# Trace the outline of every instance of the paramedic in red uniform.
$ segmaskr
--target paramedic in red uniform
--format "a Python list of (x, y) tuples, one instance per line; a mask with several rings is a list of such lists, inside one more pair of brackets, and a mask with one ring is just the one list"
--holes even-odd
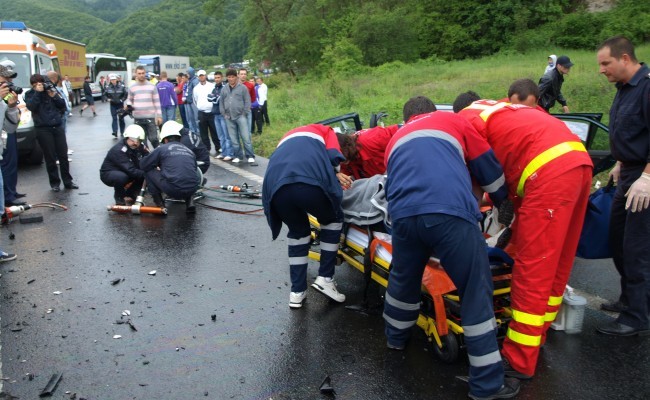
[(325, 295), (338, 302), (345, 302), (345, 295), (338, 292), (333, 278), (343, 218), (341, 206), (342, 189), (336, 175), (339, 164), (345, 159), (341, 153), (336, 134), (331, 127), (315, 124), (294, 129), (285, 134), (270, 158), (263, 182), (263, 203), (265, 213), (274, 241), (280, 232), (283, 221), (288, 227), (288, 249), (291, 284), (289, 308), (301, 308), (306, 297), (308, 255), (311, 239), (311, 233), (308, 214), (315, 216), (320, 224), (320, 266), (317, 278), (311, 286)]
[[(513, 314), (502, 349), (506, 376), (529, 380), (534, 375), (540, 347), (544, 343), (547, 330), (556, 317), (573, 264), (584, 218), (592, 179), (592, 162), (580, 139), (569, 130), (563, 122), (540, 110), (523, 105), (481, 99), (461, 111), (459, 115), (466, 117), (488, 141), (504, 169), (507, 185), (515, 206), (512, 243), (516, 249), (511, 288), (511, 305)], [(533, 80), (524, 79), (514, 82), (509, 91), (510, 99), (522, 103), (540, 95)]]
[(455, 114), (438, 112), (430, 99), (421, 96), (410, 99), (404, 106), (404, 121), (408, 121), (392, 138), (386, 150), (387, 177), (386, 190), (389, 214), (392, 220), (393, 257), (384, 304), (385, 329), (388, 349), (404, 350), (419, 315), (423, 271), (430, 257), (435, 254), (457, 288), (461, 299), (462, 324), (469, 361), (469, 397), (473, 399), (513, 398), (519, 391), (519, 380), (505, 377), (496, 337), (496, 322), (493, 309), (493, 287), (486, 244), (478, 226), (481, 217), (477, 199), (472, 192), (472, 175), (497, 205), (508, 196), (502, 169), (488, 144), (467, 121)]
[(386, 146), (398, 129), (398, 124), (385, 127), (379, 126), (372, 128), (359, 131), (352, 135), (340, 133), (337, 135), (342, 152), (347, 161), (341, 164), (341, 172), (356, 179), (369, 178), (375, 175), (386, 173), (386, 166), (384, 160)]

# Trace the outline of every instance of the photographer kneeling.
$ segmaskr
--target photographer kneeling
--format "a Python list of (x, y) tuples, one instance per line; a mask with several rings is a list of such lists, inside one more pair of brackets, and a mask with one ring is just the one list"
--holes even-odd
[[(26, 106), (32, 113), (38, 142), (43, 151), (51, 189), (56, 192), (60, 192), (60, 184), (62, 180), (66, 189), (78, 189), (79, 187), (74, 183), (69, 171), (68, 148), (62, 117), (66, 110), (66, 103), (50, 80), (37, 73), (30, 77), (31, 90), (27, 91), (24, 95)], [(57, 168), (57, 157), (60, 163)]]

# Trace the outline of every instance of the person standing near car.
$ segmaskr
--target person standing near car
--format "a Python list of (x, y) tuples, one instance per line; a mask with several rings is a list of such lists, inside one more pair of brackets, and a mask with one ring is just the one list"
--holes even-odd
[(621, 277), (621, 295), (617, 302), (601, 305), (603, 309), (620, 313), (617, 319), (596, 328), (601, 333), (617, 336), (650, 335), (650, 211), (649, 207), (650, 201), (650, 68), (637, 60), (633, 44), (625, 37), (617, 36), (608, 39), (599, 46), (597, 56), (600, 72), (606, 76), (608, 81), (616, 84), (617, 92), (610, 110), (609, 129), (611, 153), (617, 161), (609, 176), (618, 184), (611, 210), (609, 240), (615, 266)]
[[(2, 160), (0, 163), (1, 172), (3, 180), (4, 206), (22, 205), (27, 204), (23, 201), (18, 199), (24, 197), (24, 194), (17, 193), (16, 186), (17, 186), (18, 170), (17, 164), (18, 160), (16, 131), (20, 120), (20, 111), (18, 106), (18, 94), (11, 90), (8, 94), (2, 97), (8, 109), (3, 113), (4, 121), (2, 128), (7, 134), (6, 145), (2, 155)], [(12, 83), (12, 79), (16, 77), (17, 73), (4, 64), (0, 64), (0, 86), (9, 87)]]
[(146, 71), (143, 65), (136, 67), (136, 82), (129, 87), (128, 92), (128, 96), (125, 102), (124, 108), (127, 109), (130, 104), (133, 108), (133, 116), (136, 124), (140, 125), (144, 129), (151, 144), (154, 149), (159, 145), (158, 134), (158, 126), (162, 125), (162, 117), (159, 96), (155, 86), (146, 79)]
[(562, 106), (562, 110), (565, 114), (569, 112), (566, 99), (564, 97), (561, 91), (564, 80), (564, 75), (568, 75), (573, 64), (567, 55), (563, 55), (558, 58), (554, 69), (544, 74), (539, 81), (539, 94), (538, 104), (548, 112), (554, 106), (556, 101)]
[(83, 88), (85, 100), (86, 104), (81, 108), (79, 112), (82, 117), (83, 112), (86, 108), (90, 107), (93, 112), (94, 117), (97, 115), (95, 111), (94, 100), (91, 86), (90, 85), (90, 76), (86, 76), (84, 82)]
[[(69, 171), (68, 150), (66, 136), (62, 124), (62, 114), (66, 109), (66, 103), (54, 86), (50, 82), (46, 85), (44, 78), (39, 74), (35, 74), (30, 77), (31, 89), (24, 94), (26, 106), (32, 113), (37, 139), (43, 151), (50, 185), (53, 191), (59, 192), (61, 180), (66, 189), (78, 189)], [(60, 164), (57, 169), (57, 158)]]
[(128, 95), (126, 87), (117, 79), (117, 75), (113, 74), (109, 74), (109, 82), (106, 87), (105, 94), (109, 102), (111, 117), (112, 115), (112, 134), (117, 140), (118, 134), (118, 122), (119, 124), (119, 131), (120, 135), (123, 135), (125, 131), (125, 123), (123, 115), (118, 115), (118, 110), (123, 109), (124, 107), (124, 102)]

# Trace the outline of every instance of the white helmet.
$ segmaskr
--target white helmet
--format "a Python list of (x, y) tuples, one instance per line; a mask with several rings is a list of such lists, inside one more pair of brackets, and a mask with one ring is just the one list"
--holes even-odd
[(140, 125), (134, 124), (127, 127), (123, 134), (124, 137), (127, 138), (137, 139), (141, 141), (144, 141), (145, 137), (145, 133), (143, 129)]
[(159, 141), (162, 142), (164, 138), (171, 136), (181, 136), (180, 130), (183, 129), (183, 125), (175, 121), (166, 121), (163, 125), (159, 134)]

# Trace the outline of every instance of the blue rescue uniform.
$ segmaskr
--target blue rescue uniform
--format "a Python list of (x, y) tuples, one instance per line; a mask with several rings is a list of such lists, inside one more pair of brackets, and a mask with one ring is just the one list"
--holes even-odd
[[(185, 199), (192, 195), (198, 188), (200, 183), (197, 168), (196, 159), (194, 153), (180, 142), (168, 142), (167, 144), (161, 145), (155, 149), (152, 153), (141, 161), (140, 165), (145, 174), (148, 186), (148, 191), (153, 195), (164, 193), (171, 197), (179, 199)], [(160, 167), (159, 171), (156, 167)]]
[(470, 393), (479, 397), (486, 397), (499, 391), (504, 381), (503, 366), (497, 343), (492, 294), (493, 287), (486, 245), (477, 223), (481, 216), (477, 200), (473, 195), (470, 172), (497, 205), (507, 196), (503, 171), (487, 142), (466, 120), (455, 114), (436, 112), (414, 117), (393, 136), (386, 149), (387, 179), (386, 190), (389, 214), (392, 220), (393, 257), (384, 306), (385, 329), (389, 345), (399, 348), (405, 346), (419, 315), (423, 272), (426, 264), (434, 252), (457, 288), (461, 299), (462, 324), (469, 359)]
[(210, 157), (209, 150), (201, 140), (200, 136), (186, 128), (180, 130), (181, 136), (181, 143), (191, 150), (195, 155), (197, 162), (203, 162), (199, 167), (203, 173), (206, 173), (209, 168), (210, 164)]
[[(141, 144), (138, 148), (134, 149), (130, 148), (126, 143), (128, 139), (124, 139), (119, 143), (115, 144), (108, 152), (100, 168), (100, 178), (102, 182), (108, 186), (115, 188), (115, 197), (125, 198), (126, 196), (135, 198), (140, 190), (144, 181), (144, 172), (140, 167), (140, 162), (145, 156), (149, 154), (149, 150)], [(130, 183), (129, 188), (125, 190), (125, 185)]]
[(297, 128), (285, 134), (270, 158), (263, 182), (263, 201), (265, 214), (274, 239), (278, 237), (283, 221), (288, 227), (288, 247), (291, 281), (291, 291), (296, 293), (306, 291), (306, 275), (310, 242), (310, 229), (308, 214), (315, 216), (321, 225), (320, 237), (321, 253), (319, 276), (330, 278), (334, 275), (335, 264), (343, 217), (341, 207), (342, 189), (337, 179), (335, 169), (345, 159), (341, 153), (335, 132), (328, 126), (315, 124)]

